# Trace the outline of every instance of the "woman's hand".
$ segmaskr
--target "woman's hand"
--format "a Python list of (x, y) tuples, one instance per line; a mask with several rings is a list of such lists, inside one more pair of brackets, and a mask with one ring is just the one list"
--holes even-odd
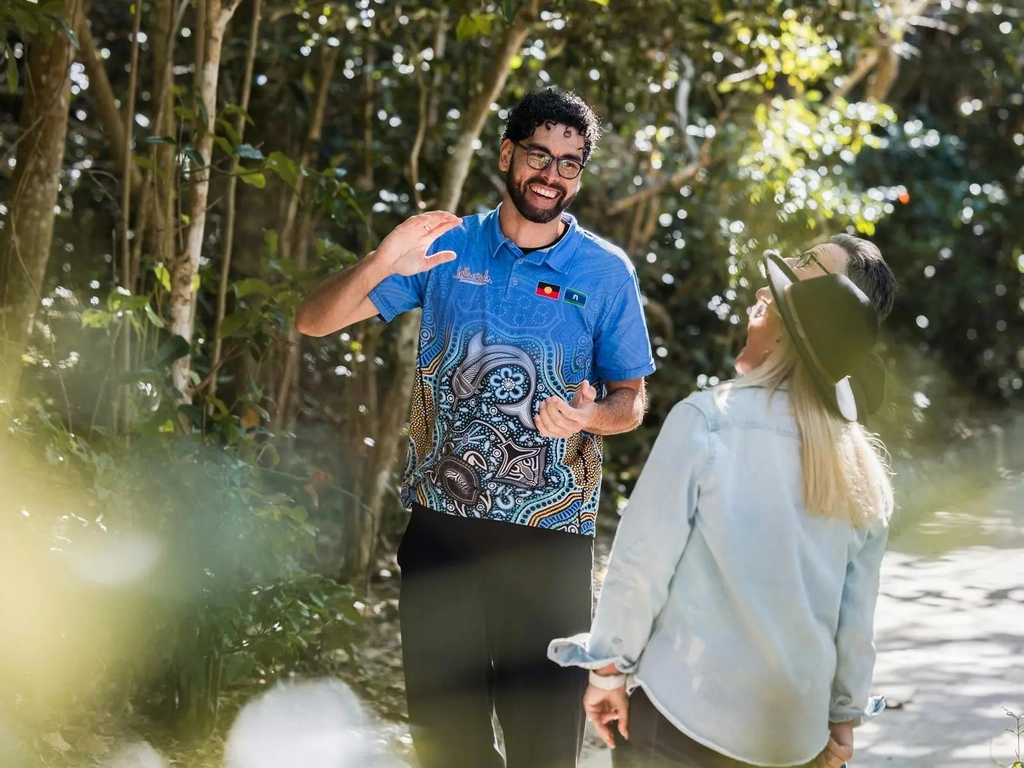
[(628, 739), (628, 716), (629, 700), (625, 686), (611, 691), (597, 688), (591, 685), (587, 690), (583, 699), (583, 706), (587, 718), (594, 726), (598, 734), (610, 748), (615, 749), (615, 739), (609, 723), (616, 720), (618, 729), (624, 739)]
[(854, 753), (853, 742), (853, 726), (849, 723), (831, 723), (830, 728), (830, 738), (826, 747), (817, 758), (816, 768), (840, 768), (852, 759)]

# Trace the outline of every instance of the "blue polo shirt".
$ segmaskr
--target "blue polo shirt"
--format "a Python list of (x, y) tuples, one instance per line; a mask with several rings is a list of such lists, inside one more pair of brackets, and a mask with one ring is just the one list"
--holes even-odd
[(414, 501), (441, 512), (590, 535), (594, 534), (602, 471), (602, 437), (583, 432), (565, 440), (540, 435), (533, 421), (542, 401), (555, 394), (569, 402), (581, 381), (589, 380), (601, 395), (603, 383), (641, 378), (655, 370), (635, 269), (623, 251), (578, 226), (573, 216), (562, 214), (569, 228), (553, 246), (525, 253), (502, 234), (499, 223), (499, 209), (463, 219), (461, 225), (438, 238), (428, 252), (454, 250), (459, 258), (414, 276), (391, 276), (372, 290), (369, 297), (385, 322), (414, 307), (423, 309), (410, 423), (409, 455), (401, 499), (408, 508)]

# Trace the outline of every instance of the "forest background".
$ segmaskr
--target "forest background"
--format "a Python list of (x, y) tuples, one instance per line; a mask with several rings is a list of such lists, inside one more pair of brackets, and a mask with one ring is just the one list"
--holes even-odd
[(892, 452), (900, 503), (895, 535), (921, 510), (974, 492), (1012, 462), (1024, 364), (1024, 15), (1017, 4), (953, 0), (500, 0), (310, 2), (301, 0), (0, 0), (0, 185), (0, 616), (0, 730), (12, 759), (85, 760), (125, 727), (200, 755), (248, 696), (292, 675), (339, 674), (372, 699), (387, 698), (365, 669), (368, 619), (393, 618), (394, 550), (407, 518), (397, 498), (418, 329), (416, 312), (388, 325), (374, 321), (322, 339), (301, 338), (293, 329), (293, 310), (315, 283), (371, 250), (394, 225), (421, 209), (472, 213), (495, 206), (505, 183), (496, 167), (503, 115), (526, 91), (554, 84), (575, 91), (594, 107), (606, 130), (572, 211), (583, 224), (624, 248), (639, 272), (658, 370), (648, 381), (650, 409), (639, 431), (607, 439), (600, 537), (607, 540), (669, 407), (688, 393), (730, 377), (765, 248), (791, 255), (837, 231), (860, 233), (877, 243), (899, 278), (902, 290), (879, 347), (890, 372), (884, 409), (873, 422)]

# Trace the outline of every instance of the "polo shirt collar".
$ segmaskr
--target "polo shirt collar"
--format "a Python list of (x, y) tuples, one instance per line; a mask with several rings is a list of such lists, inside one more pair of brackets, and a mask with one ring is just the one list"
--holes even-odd
[(514, 254), (536, 264), (545, 264), (559, 272), (565, 274), (569, 272), (582, 241), (582, 237), (575, 218), (570, 214), (563, 212), (560, 217), (567, 223), (567, 230), (557, 243), (547, 248), (536, 250), (524, 255), (519, 247), (502, 233), (500, 225), (500, 213), (502, 203), (485, 216), (484, 222), (489, 256), (495, 256), (504, 245)]

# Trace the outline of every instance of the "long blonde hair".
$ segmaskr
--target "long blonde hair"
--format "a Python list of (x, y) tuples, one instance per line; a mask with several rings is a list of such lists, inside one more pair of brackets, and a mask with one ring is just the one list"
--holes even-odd
[(804, 504), (812, 514), (835, 516), (847, 519), (855, 526), (868, 526), (880, 517), (891, 514), (894, 501), (887, 451), (879, 438), (856, 422), (850, 423), (833, 413), (824, 403), (815, 384), (788, 337), (784, 333), (775, 348), (756, 369), (717, 388), (716, 399), (724, 405), (731, 388), (765, 387), (769, 400), (785, 381), (795, 417), (800, 432)]

